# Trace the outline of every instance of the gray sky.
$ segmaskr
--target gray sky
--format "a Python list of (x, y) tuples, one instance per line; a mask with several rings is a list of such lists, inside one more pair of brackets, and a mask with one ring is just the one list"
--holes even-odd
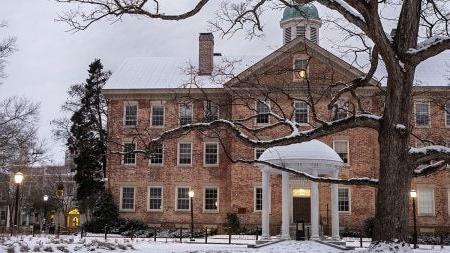
[[(19, 50), (9, 59), (6, 68), (7, 78), (0, 87), (0, 98), (14, 95), (27, 97), (41, 104), (40, 137), (46, 140), (53, 162), (62, 164), (65, 149), (62, 143), (54, 142), (51, 132), (50, 120), (61, 116), (60, 107), (66, 99), (66, 91), (70, 85), (85, 80), (89, 63), (95, 58), (100, 58), (106, 69), (114, 71), (125, 58), (140, 56), (197, 56), (198, 33), (207, 31), (208, 27), (207, 23), (213, 16), (219, 1), (212, 1), (199, 15), (184, 21), (161, 21), (128, 17), (112, 25), (107, 22), (96, 23), (86, 31), (75, 33), (65, 31), (69, 28), (66, 24), (54, 21), (58, 14), (69, 7), (50, 0), (2, 0), (0, 11), (0, 21), (8, 22), (8, 28), (1, 30), (0, 39), (8, 35), (18, 36), (17, 46)], [(246, 41), (241, 33), (230, 39), (221, 39), (216, 36), (215, 51), (231, 56), (242, 55), (266, 55), (281, 45), (282, 39), (279, 23), (282, 14), (281, 10), (267, 12), (264, 19), (265, 37)], [(321, 27), (321, 45), (326, 48), (330, 48), (331, 44), (328, 39), (335, 40), (339, 37), (336, 31)], [(171, 4), (171, 9), (185, 9), (194, 4), (194, 0), (162, 1)], [(320, 16), (331, 15), (335, 13), (319, 7)]]

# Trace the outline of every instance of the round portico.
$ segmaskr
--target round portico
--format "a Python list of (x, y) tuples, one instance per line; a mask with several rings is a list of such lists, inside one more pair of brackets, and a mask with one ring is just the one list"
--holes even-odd
[[(259, 161), (264, 161), (283, 166), (290, 169), (308, 174), (312, 176), (327, 176), (337, 178), (340, 168), (343, 164), (342, 160), (334, 150), (323, 142), (316, 140), (312, 140), (307, 142), (269, 148), (259, 157)], [(270, 236), (269, 226), (270, 220), (269, 216), (270, 190), (270, 174), (282, 174), (282, 219), (281, 236), (284, 240), (289, 238), (290, 215), (292, 204), (290, 185), (290, 175), (293, 176), (296, 174), (278, 170), (264, 164), (258, 165), (262, 172), (262, 239), (268, 239)], [(318, 183), (311, 181), (310, 186), (310, 200), (311, 208), (310, 212), (311, 226), (311, 239), (319, 239), (319, 192)], [(338, 189), (337, 184), (331, 184), (331, 211), (332, 239), (339, 239)]]

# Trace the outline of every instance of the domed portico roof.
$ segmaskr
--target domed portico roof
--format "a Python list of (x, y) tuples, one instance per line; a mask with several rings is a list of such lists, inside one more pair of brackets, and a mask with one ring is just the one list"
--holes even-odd
[(311, 141), (281, 146), (272, 147), (265, 150), (258, 160), (268, 162), (279, 165), (283, 165), (289, 168), (300, 171), (310, 173), (315, 169), (320, 174), (331, 174), (343, 165), (343, 161), (335, 151), (329, 145), (317, 140), (311, 140)]
[(294, 18), (303, 18), (316, 19), (320, 19), (319, 14), (317, 9), (313, 4), (309, 3), (307, 4), (300, 4), (292, 7), (288, 6), (284, 9), (282, 21)]

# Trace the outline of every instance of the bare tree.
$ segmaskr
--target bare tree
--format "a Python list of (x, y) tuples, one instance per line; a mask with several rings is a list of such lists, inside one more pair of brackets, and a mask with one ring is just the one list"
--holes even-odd
[[(344, 96), (351, 96), (355, 105), (352, 115), (341, 120), (329, 121), (314, 117), (318, 125), (307, 131), (299, 131), (297, 125), (279, 114), (271, 113), (271, 117), (278, 118), (277, 125), (282, 125), (290, 129), (285, 136), (269, 140), (256, 139), (255, 133), (274, 127), (254, 128), (236, 121), (218, 120), (207, 123), (191, 124), (162, 133), (160, 137), (153, 139), (157, 141), (192, 131), (223, 129), (242, 142), (255, 147), (268, 147), (302, 142), (358, 127), (370, 128), (378, 133), (379, 153), (379, 177), (376, 183), (378, 190), (376, 204), (376, 219), (374, 233), (374, 241), (405, 240), (408, 232), (408, 196), (413, 177), (432, 173), (450, 160), (450, 149), (443, 146), (434, 145), (418, 148), (410, 148), (413, 125), (410, 120), (413, 115), (413, 87), (416, 68), (419, 64), (450, 48), (450, 43), (448, 19), (450, 2), (441, 0), (413, 0), (403, 1), (317, 0), (323, 5), (339, 13), (353, 28), (355, 33), (363, 35), (370, 43), (370, 67), (367, 73), (360, 73), (352, 80), (334, 80), (330, 86), (339, 89), (330, 100), (334, 103)], [(78, 0), (65, 1), (56, 0), (60, 2), (67, 2), (79, 4), (80, 9), (67, 13), (61, 20), (68, 22), (73, 29), (83, 30), (98, 20), (106, 18), (119, 18), (126, 14), (172, 20), (181, 20), (196, 14), (209, 1), (200, 1), (190, 12), (171, 15), (160, 13), (159, 1), (150, 2), (145, 0), (130, 1)], [(254, 35), (262, 31), (261, 18), (265, 8), (274, 8), (272, 1), (258, 0), (239, 1), (234, 4), (223, 4), (212, 24), (225, 35), (242, 30)], [(386, 85), (382, 90), (384, 106), (380, 115), (367, 114), (358, 101), (358, 92), (373, 84), (371, 80), (379, 64), (380, 59), (387, 70)], [(382, 9), (396, 9), (393, 19), (389, 18), (390, 26), (396, 28), (392, 31), (386, 31), (386, 20), (380, 14)], [(233, 79), (231, 83), (242, 85), (242, 77)], [(440, 162), (418, 169), (420, 165), (426, 164), (433, 160)], [(278, 4), (292, 6), (290, 1), (278, 0)], [(310, 0), (298, 0), (294, 3), (306, 3)], [(156, 4), (154, 11), (149, 11), (151, 4)], [(261, 99), (260, 94), (253, 99)], [(330, 109), (336, 104), (331, 102)], [(255, 78), (256, 82), (261, 79)]]
[[(0, 40), (0, 80), (6, 77), (4, 71), (6, 60), (6, 58), (12, 55), (12, 53), (17, 49), (15, 48), (16, 38), (14, 37), (9, 37), (2, 40)], [(6, 23), (4, 22), (0, 22), (0, 29), (6, 27)], [(1, 85), (1, 80), (0, 83)]]

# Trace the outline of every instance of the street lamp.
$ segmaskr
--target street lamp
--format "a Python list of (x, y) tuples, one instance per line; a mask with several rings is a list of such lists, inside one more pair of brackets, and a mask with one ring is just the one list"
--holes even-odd
[(413, 220), (414, 230), (413, 235), (414, 249), (417, 249), (417, 231), (416, 214), (416, 201), (417, 193), (414, 189), (410, 191), (410, 195), (412, 199), (413, 203)]
[(194, 224), (193, 207), (193, 202), (194, 192), (195, 191), (191, 190), (189, 192), (190, 203), (191, 215), (191, 236), (190, 241), (194, 241)]
[(19, 219), (19, 206), (18, 208), (19, 202), (20, 186), (22, 182), (24, 177), (23, 173), (19, 172), (16, 172), (14, 176), (14, 181), (16, 185), (16, 190), (15, 209), (15, 225), (17, 226), (17, 230), (19, 227), (19, 223), (18, 225)]
[(49, 196), (48, 195), (44, 195), (43, 197), (44, 205), (44, 232), (47, 228), (47, 202), (49, 198)]

